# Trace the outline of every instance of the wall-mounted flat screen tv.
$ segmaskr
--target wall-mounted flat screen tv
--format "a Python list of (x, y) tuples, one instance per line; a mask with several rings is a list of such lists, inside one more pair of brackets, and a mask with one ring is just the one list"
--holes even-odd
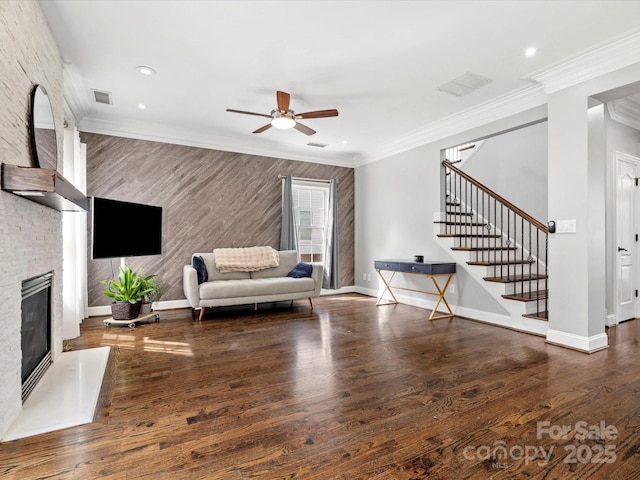
[(148, 205), (114, 200), (96, 197), (91, 198), (91, 247), (92, 259), (101, 259), (162, 254), (162, 207)]

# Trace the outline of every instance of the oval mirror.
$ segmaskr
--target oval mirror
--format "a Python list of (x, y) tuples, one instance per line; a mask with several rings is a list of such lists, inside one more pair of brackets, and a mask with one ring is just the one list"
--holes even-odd
[(45, 88), (41, 85), (36, 85), (32, 91), (31, 100), (31, 140), (34, 163), (36, 167), (57, 169), (57, 140), (53, 112), (50, 100)]

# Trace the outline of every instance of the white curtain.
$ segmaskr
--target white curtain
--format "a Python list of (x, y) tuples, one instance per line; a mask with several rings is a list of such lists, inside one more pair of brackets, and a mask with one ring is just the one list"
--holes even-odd
[[(80, 336), (80, 324), (86, 316), (87, 308), (87, 212), (62, 212), (63, 250), (62, 280), (63, 284), (63, 339), (71, 339)], [(86, 145), (80, 142), (79, 133), (75, 127), (70, 125), (64, 131), (63, 164), (62, 173), (77, 189), (84, 193), (86, 192)]]

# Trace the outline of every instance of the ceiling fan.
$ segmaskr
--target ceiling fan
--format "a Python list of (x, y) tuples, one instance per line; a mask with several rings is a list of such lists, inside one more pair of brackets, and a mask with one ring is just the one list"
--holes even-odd
[(290, 94), (282, 91), (276, 91), (277, 103), (277, 109), (272, 110), (270, 114), (266, 114), (250, 112), (232, 109), (228, 109), (225, 111), (236, 113), (266, 117), (271, 119), (270, 123), (263, 126), (252, 132), (255, 134), (261, 133), (272, 127), (283, 129), (288, 129), (293, 128), (307, 135), (314, 135), (316, 131), (305, 125), (298, 122), (297, 119), (305, 119), (322, 118), (338, 116), (338, 111), (335, 109), (321, 110), (302, 113), (297, 114), (289, 108), (290, 102)]

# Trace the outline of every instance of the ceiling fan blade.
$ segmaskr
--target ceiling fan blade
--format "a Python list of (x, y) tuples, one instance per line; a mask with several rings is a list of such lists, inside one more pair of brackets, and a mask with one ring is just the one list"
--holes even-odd
[(335, 109), (324, 110), (314, 111), (296, 114), (296, 118), (301, 118), (305, 119), (314, 118), (322, 118), (333, 117), (338, 116), (338, 111)]
[(278, 110), (282, 113), (284, 114), (288, 112), (290, 104), (290, 94), (281, 91), (277, 91), (277, 100)]
[(269, 123), (252, 132), (254, 134), (258, 134), (263, 132), (269, 129), (272, 125)]
[(316, 133), (316, 131), (298, 122), (297, 121), (294, 127), (294, 128), (303, 133), (307, 135), (312, 135)]
[(232, 109), (226, 109), (226, 111), (234, 113), (246, 114), (249, 115), (260, 116), (268, 118), (272, 118), (272, 116), (267, 114), (263, 114), (259, 113), (244, 111)]

